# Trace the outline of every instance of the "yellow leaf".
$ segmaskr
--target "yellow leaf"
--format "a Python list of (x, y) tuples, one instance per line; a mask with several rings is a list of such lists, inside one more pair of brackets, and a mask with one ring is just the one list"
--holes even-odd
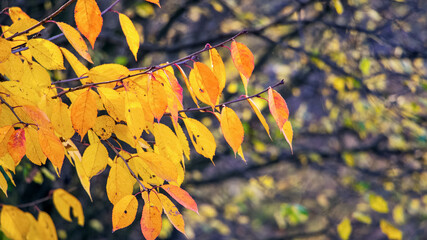
[(63, 56), (58, 46), (51, 42), (47, 40), (39, 38), (33, 38), (28, 41), (27, 44), (34, 58), (44, 67), (49, 70), (60, 70), (65, 69), (63, 65)]
[[(27, 18), (25, 19), (21, 19), (17, 21), (14, 22), (7, 31), (11, 35), (16, 34), (14, 33), (22, 32), (39, 23), (38, 22), (38, 21), (32, 18)], [(33, 29), (23, 35), (31, 35), (39, 32), (45, 28), (41, 25)]]
[(139, 154), (139, 156), (148, 167), (151, 170), (159, 177), (167, 181), (177, 181), (178, 177), (177, 167), (173, 161), (159, 154), (148, 152), (144, 152)]
[(189, 76), (190, 84), (195, 94), (200, 101), (214, 107), (219, 97), (220, 92), (219, 91), (219, 82), (218, 80), (210, 68), (204, 64), (200, 62), (195, 62), (194, 67)]
[(8, 151), (15, 163), (15, 165), (18, 165), (25, 154), (26, 150), (26, 146), (25, 141), (26, 143), (25, 133), (25, 129), (21, 128), (14, 131), (10, 137), (8, 143)]
[(26, 155), (28, 159), (32, 162), (37, 165), (41, 165), (46, 163), (46, 157), (43, 152), (40, 144), (38, 136), (38, 132), (33, 127), (29, 126), (29, 127), (25, 128), (26, 144)]
[(5, 126), (0, 128), (0, 157), (1, 157), (8, 153), (8, 147), (7, 149), (8, 144), (7, 144), (14, 130), (15, 129), (11, 126)]
[(160, 154), (171, 160), (175, 163), (179, 163), (182, 161), (183, 155), (183, 150), (182, 150), (180, 142), (178, 138), (169, 127), (163, 124), (157, 123), (158, 124), (154, 124), (153, 134), (155, 138), (156, 146), (158, 147), (159, 151)]
[(122, 141), (128, 144), (133, 147), (136, 146), (136, 142), (131, 133), (128, 126), (123, 124), (116, 124), (114, 128), (114, 132), (117, 138)]
[[(63, 54), (71, 66), (78, 78), (84, 75), (89, 72), (89, 71), (86, 66), (81, 63), (70, 51), (66, 49), (61, 47), (60, 49)], [(84, 83), (86, 83), (85, 81)]]
[(341, 15), (343, 12), (343, 6), (340, 0), (333, 0), (333, 2), (336, 12)]
[(70, 222), (72, 222), (71, 216), (70, 213), (70, 209), (72, 210), (73, 216), (77, 218), (77, 221), (80, 226), (84, 226), (84, 217), (83, 210), (81, 204), (78, 199), (63, 189), (59, 188), (54, 191), (53, 194), (52, 199), (53, 197), (53, 202), (61, 217)]
[(126, 121), (125, 114), (125, 102), (123, 97), (116, 91), (110, 88), (98, 87), (97, 90), (101, 97), (101, 101), (103, 102), (104, 106), (108, 113), (114, 120), (118, 122), (122, 121)]
[(6, 61), (9, 57), (11, 54), (11, 50), (12, 46), (11, 46), (10, 42), (5, 39), (0, 37), (0, 63)]
[(183, 78), (189, 92), (193, 100), (197, 107), (199, 107), (197, 99), (193, 89), (191, 86), (189, 81), (185, 73), (182, 68), (178, 65), (176, 65), (180, 72)]
[(93, 130), (102, 140), (106, 140), (110, 138), (110, 137), (113, 132), (115, 124), (114, 120), (109, 116), (108, 115), (105, 115), (97, 117), (96, 122), (93, 128)]
[(396, 206), (395, 206), (393, 210), (393, 217), (394, 221), (398, 224), (402, 224), (405, 223), (405, 214), (403, 206), (400, 204)]
[(281, 131), (283, 134), (291, 149), (291, 152), (293, 152), (292, 142), (293, 138), (293, 133), (292, 126), (290, 121), (286, 121)]
[(87, 176), (90, 178), (100, 173), (106, 168), (107, 164), (108, 156), (108, 152), (104, 145), (103, 144), (99, 142), (99, 143), (92, 144), (87, 147), (84, 152), (82, 160), (84, 170), (85, 170)]
[(215, 140), (212, 134), (203, 124), (198, 121), (194, 119), (188, 118), (184, 118), (184, 123), (186, 127), (191, 140), (196, 151), (200, 154), (212, 160), (214, 155), (215, 155), (216, 145)]
[(130, 131), (132, 134), (135, 141), (140, 137), (145, 127), (145, 125), (144, 112), (142, 107), (135, 94), (132, 92), (127, 91), (125, 94), (125, 115), (126, 121)]
[(159, 7), (161, 7), (159, 2), (161, 1), (158, 0), (145, 0), (148, 2), (154, 3), (155, 4)]
[(3, 205), (1, 211), (0, 220), (1, 224), (0, 227), (2, 232), (10, 239), (22, 240), (26, 239), (26, 237), (30, 229), (30, 222), (25, 213), (21, 210), (13, 206), (7, 205)]
[(50, 216), (46, 212), (40, 211), (39, 210), (37, 224), (38, 225), (37, 228), (39, 231), (42, 231), (44, 239), (49, 240), (56, 240), (58, 239), (55, 226)]
[(78, 98), (71, 104), (71, 119), (73, 127), (76, 131), (81, 137), (81, 140), (85, 136), (88, 130), (95, 125), (97, 114), (97, 102), (98, 96), (93, 90), (88, 89), (78, 96)]
[(86, 173), (83, 167), (82, 161), (82, 157), (79, 151), (75, 145), (71, 140), (72, 139), (68, 139), (64, 144), (65, 148), (66, 148), (67, 152), (73, 160), (79, 179), (83, 187), (89, 196), (92, 202), (92, 198), (90, 192), (90, 183), (89, 178)]
[(66, 140), (70, 138), (74, 135), (75, 131), (74, 131), (70, 116), (70, 111), (67, 105), (65, 104), (61, 101), (56, 101), (53, 106), (52, 111), (55, 114), (52, 114), (51, 121), (53, 126), (55, 130), (62, 138)]
[(139, 35), (132, 22), (127, 16), (121, 13), (119, 13), (119, 21), (129, 47), (135, 58), (136, 61), (137, 59), (137, 54), (140, 44), (140, 39)]
[(369, 203), (371, 207), (374, 211), (376, 211), (380, 213), (388, 213), (388, 211), (389, 211), (387, 202), (380, 196), (378, 195), (372, 194), (370, 195), (369, 196)]
[(24, 73), (23, 73), (21, 81), (29, 86), (31, 86), (34, 90), (39, 91), (43, 90), (42, 89), (42, 88), (49, 87), (51, 84), (51, 79), (48, 71), (44, 68), (35, 62), (32, 62), (34, 63), (24, 65)]
[(173, 121), (173, 125), (174, 125), (175, 132), (179, 140), (182, 149), (184, 154), (189, 161), (190, 159), (190, 149), (188, 140), (183, 131), (179, 123)]
[(89, 54), (87, 46), (85, 42), (78, 31), (71, 26), (66, 23), (60, 22), (55, 22), (64, 34), (67, 39), (77, 52), (85, 59), (91, 63), (93, 63), (90, 55)]
[(9, 55), (8, 59), (2, 63), (0, 63), (2, 68), (3, 68), (4, 75), (8, 78), (13, 81), (20, 81), (24, 72), (24, 64), (20, 57), (14, 54), (10, 54), (12, 55)]
[[(114, 205), (122, 198), (127, 195), (131, 195), (133, 191), (133, 186), (136, 180), (132, 177), (128, 169), (119, 164), (115, 161), (112, 165), (107, 179), (106, 189), (108, 198), (110, 202)], [(121, 161), (121, 159), (115, 159)]]
[(233, 150), (235, 154), (235, 156), (237, 152), (243, 141), (244, 135), (244, 130), (241, 122), (239, 118), (235, 112), (230, 108), (224, 106), (221, 111), (221, 127), (224, 137)]
[(221, 94), (225, 86), (226, 80), (226, 76), (225, 67), (221, 57), (218, 52), (215, 48), (213, 48), (209, 50), (211, 65), (212, 70), (219, 82), (219, 93)]
[(184, 220), (178, 209), (176, 207), (166, 196), (160, 193), (156, 195), (158, 196), (160, 200), (165, 213), (170, 221), (176, 229), (185, 235), (185, 227)]
[(345, 217), (337, 227), (337, 230), (339, 235), (342, 240), (348, 240), (351, 234), (352, 230), (352, 228), (350, 220), (346, 217)]
[(93, 49), (96, 40), (101, 31), (103, 23), (103, 19), (101, 15), (101, 12), (95, 0), (77, 0), (74, 12), (75, 21), (78, 29), (89, 41)]
[(271, 140), (271, 138), (268, 124), (258, 107), (252, 99), (248, 98), (247, 99), (247, 100), (260, 121), (267, 133)]
[(0, 174), (0, 189), (2, 190), (6, 197), (8, 197), (7, 193), (8, 185), (7, 181), (4, 175), (2, 174)]
[(382, 231), (389, 239), (396, 240), (401, 240), (403, 236), (402, 237), (402, 232), (387, 221), (382, 219), (380, 221), (380, 227)]
[(130, 225), (135, 219), (138, 207), (138, 202), (135, 196), (133, 195), (127, 195), (122, 198), (114, 205), (112, 213), (112, 218), (113, 232), (119, 229), (125, 228), (126, 227)]
[(64, 150), (64, 148), (61, 142), (55, 134), (51, 131), (44, 128), (39, 128), (38, 132), (38, 136), (41, 148), (46, 157), (50, 160), (55, 167), (58, 168), (58, 172), (60, 172), (62, 167), (63, 161), (65, 155)]
[[(7, 169), (13, 172), (15, 172), (15, 164), (11, 156), (8, 153), (0, 157), (0, 166), (1, 166), (5, 169)], [(13, 181), (12, 177), (11, 180)]]
[(28, 19), (30, 18), (25, 12), (24, 13), (20, 7), (11, 7), (7, 10), (9, 10), (9, 16), (13, 22), (14, 22), (21, 20)]
[[(114, 80), (119, 79), (128, 75), (129, 75), (129, 71), (125, 66), (118, 64), (104, 64), (95, 67), (89, 70), (88, 74), (89, 78), (89, 81), (96, 83)], [(109, 84), (105, 84), (102, 86), (110, 87), (114, 87), (116, 83), (113, 83)]]
[(132, 170), (142, 179), (142, 181), (152, 185), (159, 186), (163, 184), (165, 180), (161, 178), (156, 175), (140, 157), (132, 157), (129, 161), (129, 163), (136, 167)]

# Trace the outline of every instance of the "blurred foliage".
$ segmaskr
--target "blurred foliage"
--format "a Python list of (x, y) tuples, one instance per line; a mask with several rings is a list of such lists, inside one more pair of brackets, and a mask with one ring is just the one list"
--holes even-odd
[[(97, 43), (99, 51), (91, 53), (95, 64), (110, 62), (125, 64), (129, 67), (147, 66), (173, 60), (203, 48), (206, 43), (215, 44), (245, 29), (249, 33), (240, 38), (255, 54), (256, 71), (250, 80), (249, 94), (259, 91), (283, 78), (287, 86), (280, 90), (287, 100), (294, 129), (293, 156), (279, 132), (273, 125), (274, 119), (268, 119), (272, 129), (272, 143), (257, 119), (244, 102), (237, 112), (245, 123), (245, 139), (243, 147), (247, 163), (231, 159), (233, 154), (224, 141), (219, 144), (214, 166), (206, 159), (193, 159), (188, 163), (185, 187), (199, 204), (200, 215), (184, 211), (188, 238), (194, 239), (340, 239), (350, 235), (349, 239), (427, 239), (427, 217), (427, 54), (427, 2), (420, 0), (383, 1), (379, 0), (272, 0), (268, 1), (242, 0), (187, 0), (163, 1), (161, 10), (142, 0), (131, 1), (123, 0), (116, 7), (130, 16), (145, 39), (138, 57), (141, 61), (135, 62), (118, 30), (118, 21), (105, 18), (105, 27)], [(52, 213), (61, 239), (132, 239), (140, 237), (139, 226), (135, 223), (126, 229), (111, 234), (111, 207), (106, 201), (105, 190), (96, 187), (105, 185), (106, 175), (102, 175), (93, 181), (93, 204), (79, 186), (72, 192), (87, 206), (85, 214), (88, 221), (83, 230), (75, 224), (64, 223), (56, 213)], [(78, 186), (75, 172), (65, 166), (60, 182), (53, 182), (54, 175), (48, 168), (38, 172), (28, 163), (17, 170), (16, 181), (30, 182), (25, 189), (17, 189), (6, 199), (2, 196), (2, 202), (15, 203), (17, 199), (40, 199), (53, 187)], [(32, 17), (40, 19), (65, 1), (1, 1), (0, 6), (18, 5), (25, 10), (31, 9)], [(231, 59), (225, 59), (228, 85), (222, 100), (234, 98), (245, 93), (237, 72), (233, 69)], [(165, 221), (160, 239), (185, 239)], [(217, 121), (209, 116), (198, 113), (200, 118), (217, 137), (221, 136)], [(256, 99), (257, 105), (264, 111), (268, 111), (265, 100)], [(99, 1), (101, 10), (113, 1)], [(45, 202), (42, 207), (47, 211), (53, 207)], [(73, 13), (63, 14), (64, 19), (71, 19)], [(66, 44), (65, 38), (56, 40), (57, 44)], [(58, 72), (56, 77), (70, 73)], [(208, 59), (203, 53), (199, 58)]]

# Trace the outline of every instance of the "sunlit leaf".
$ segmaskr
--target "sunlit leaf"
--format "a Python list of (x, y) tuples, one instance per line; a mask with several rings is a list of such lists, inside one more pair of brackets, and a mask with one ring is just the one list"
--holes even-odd
[(225, 106), (224, 106), (221, 111), (221, 127), (224, 137), (233, 150), (236, 156), (236, 154), (243, 141), (244, 135), (244, 130), (241, 122), (239, 118), (236, 113), (232, 109)]
[[(117, 203), (120, 199), (127, 195), (131, 195), (133, 191), (133, 187), (135, 180), (131, 175), (128, 169), (127, 169), (120, 164), (114, 162), (111, 167), (107, 180), (106, 188), (107, 194), (109, 200), (113, 205)], [(122, 161), (119, 157), (117, 160)]]
[(9, 15), (9, 16), (13, 22), (16, 22), (20, 20), (30, 19), (30, 17), (19, 7), (11, 7), (8, 9)]
[(73, 70), (78, 77), (80, 77), (88, 73), (88, 68), (79, 61), (71, 52), (66, 49), (61, 47), (60, 49), (63, 54), (71, 66)]
[(8, 205), (3, 205), (1, 210), (0, 219), (1, 224), (0, 227), (1, 231), (10, 239), (26, 239), (26, 236), (30, 229), (30, 224), (29, 219), (27, 219), (26, 215), (23, 211), (16, 207)]
[(31, 127), (27, 127), (26, 129), (25, 127), (26, 147), (26, 155), (29, 160), (35, 164), (39, 165), (44, 164), (45, 164), (46, 160), (46, 157), (43, 152), (39, 141), (37, 130)]
[(278, 92), (271, 88), (269, 88), (268, 93), (268, 97), (269, 109), (279, 128), (279, 129), (283, 129), (283, 127), (289, 116), (289, 111), (286, 102), (283, 98)]
[(189, 76), (190, 85), (198, 99), (204, 103), (208, 104), (214, 108), (220, 94), (219, 89), (219, 82), (215, 75), (209, 67), (203, 63), (199, 62), (195, 62), (194, 67)]
[(168, 104), (166, 92), (162, 83), (158, 80), (154, 78), (152, 78), (149, 84), (148, 95), (151, 111), (154, 117), (158, 119), (156, 120), (159, 121), (165, 112), (168, 106)]
[(125, 101), (123, 96), (122, 96), (116, 91), (110, 88), (98, 87), (97, 89), (105, 108), (110, 116), (116, 121), (118, 122), (122, 121), (126, 121), (125, 112)]
[(156, 145), (159, 149), (159, 153), (164, 156), (171, 160), (175, 163), (180, 163), (183, 157), (183, 150), (182, 150), (180, 142), (178, 138), (172, 130), (167, 126), (163, 124), (159, 123), (155, 124), (154, 123), (153, 134), (155, 138)]
[(150, 169), (159, 177), (165, 180), (170, 181), (177, 181), (178, 175), (176, 165), (169, 159), (159, 154), (149, 152), (145, 152), (140, 154), (139, 155), (139, 156)]
[(258, 107), (252, 99), (248, 98), (247, 99), (247, 100), (260, 121), (267, 133), (271, 140), (271, 138), (268, 124)]
[(140, 223), (142, 232), (146, 240), (153, 240), (157, 238), (157, 237), (160, 233), (162, 226), (162, 219), (161, 215), (162, 211), (162, 207), (160, 202), (157, 197), (154, 193), (152, 193), (148, 195), (150, 199), (157, 199), (157, 201), (145, 201), (144, 207), (143, 208), (142, 215)]
[(140, 44), (140, 38), (138, 33), (129, 17), (121, 13), (119, 13), (119, 19), (121, 27), (126, 38), (126, 40), (130, 49), (134, 56), (135, 60), (137, 60), (137, 54)]
[(196, 151), (200, 154), (212, 160), (214, 155), (215, 155), (216, 145), (215, 140), (212, 134), (203, 124), (198, 121), (194, 119), (188, 118), (183, 118), (184, 122), (188, 132), (190, 138)]
[(70, 116), (70, 111), (67, 105), (65, 104), (61, 101), (55, 101), (54, 105), (52, 110), (54, 113), (51, 118), (52, 124), (56, 132), (64, 139), (68, 139), (72, 137), (74, 135), (75, 131), (74, 131)]
[(388, 213), (388, 211), (389, 211), (387, 202), (381, 196), (373, 194), (372, 194), (370, 195), (369, 196), (369, 203), (371, 207), (374, 211), (376, 211), (380, 213)]
[(98, 142), (99, 143), (92, 144), (84, 150), (82, 161), (84, 170), (85, 170), (86, 174), (89, 178), (91, 178), (96, 175), (103, 171), (106, 168), (107, 164), (108, 156), (108, 152), (104, 145), (102, 143)]
[(74, 12), (74, 16), (76, 24), (78, 29), (89, 41), (93, 49), (96, 40), (101, 31), (103, 23), (103, 19), (101, 15), (101, 12), (95, 0), (77, 0)]
[(215, 48), (213, 48), (209, 50), (211, 66), (212, 70), (214, 74), (218, 80), (219, 84), (219, 93), (221, 94), (225, 86), (226, 80), (226, 73), (224, 64), (221, 57), (218, 52)]
[(9, 41), (5, 40), (5, 39), (0, 37), (0, 63), (6, 61), (9, 57), (11, 54), (11, 49), (12, 47)]
[(14, 131), (14, 128), (11, 126), (5, 126), (0, 128), (0, 157), (6, 155), (4, 154), (8, 153), (8, 143), (11, 136)]
[(136, 96), (133, 92), (126, 91), (125, 96), (125, 115), (126, 121), (130, 131), (132, 134), (135, 141), (140, 137), (145, 127), (145, 125), (144, 112), (142, 107)]
[(182, 76), (189, 92), (192, 98), (194, 103), (195, 103), (197, 107), (199, 107), (197, 99), (194, 91), (195, 91), (191, 86), (189, 81), (183, 69), (178, 65), (176, 65)]
[(234, 41), (232, 41), (231, 46), (231, 54), (233, 61), (234, 64), (241, 75), (243, 76), (242, 79), (245, 89), (246, 95), (247, 93), (247, 87), (248, 81), (251, 76), (254, 69), (254, 57), (252, 53), (247, 46), (241, 43)]
[(119, 229), (125, 228), (126, 227), (130, 225), (135, 219), (138, 207), (138, 202), (135, 196), (133, 195), (127, 195), (122, 198), (114, 205), (112, 213), (112, 218), (113, 232)]
[(114, 120), (111, 117), (107, 115), (103, 115), (98, 117), (97, 117), (95, 125), (93, 126), (93, 130), (102, 140), (106, 140), (110, 138), (113, 132), (115, 124)]
[(51, 131), (44, 128), (40, 128), (38, 131), (38, 136), (41, 148), (46, 157), (50, 160), (55, 167), (58, 168), (58, 172), (62, 171), (61, 170), (64, 158), (65, 155), (63, 146), (61, 142), (57, 136)]
[(14, 131), (10, 137), (8, 143), (8, 151), (15, 163), (15, 165), (18, 165), (24, 155), (25, 155), (26, 151), (26, 145), (25, 130), (26, 129), (22, 128)]
[(64, 34), (67, 39), (77, 52), (85, 59), (91, 63), (93, 63), (90, 55), (89, 54), (87, 46), (85, 42), (78, 31), (71, 26), (66, 23), (60, 22), (55, 22)]
[(185, 225), (184, 220), (181, 214), (177, 208), (171, 201), (171, 200), (164, 195), (160, 193), (156, 195), (159, 197), (159, 198), (165, 213), (169, 220), (176, 229), (185, 235)]
[(293, 131), (292, 126), (290, 121), (286, 121), (281, 131), (283, 134), (291, 149), (291, 152), (293, 152), (292, 142), (293, 138)]
[(28, 40), (27, 45), (31, 52), (34, 58), (44, 67), (49, 70), (60, 70), (65, 69), (63, 63), (63, 56), (58, 46), (51, 42), (47, 40), (39, 38), (35, 38)]
[(72, 222), (70, 212), (72, 212), (73, 216), (77, 218), (77, 223), (81, 226), (85, 225), (84, 224), (84, 216), (82, 206), (79, 200), (69, 193), (63, 189), (59, 188), (54, 191), (52, 196), (53, 202), (61, 217), (68, 221)]
[(8, 183), (5, 177), (1, 172), (0, 174), (0, 189), (2, 190), (6, 197), (8, 197), (7, 191), (8, 187)]
[(38, 216), (37, 222), (38, 230), (43, 232), (43, 236), (44, 236), (46, 240), (56, 240), (58, 239), (55, 226), (53, 221), (49, 214), (45, 213), (47, 212), (39, 211)]
[[(109, 81), (119, 79), (128, 75), (129, 74), (129, 70), (124, 66), (119, 64), (104, 64), (97, 66), (90, 69), (88, 73), (89, 79), (92, 82), (96, 83)], [(111, 87), (115, 87), (115, 83), (110, 83), (112, 84), (104, 84), (103, 86)]]
[(182, 205), (186, 208), (198, 213), (198, 208), (196, 203), (192, 197), (184, 190), (179, 187), (173, 185), (167, 184), (162, 186), (163, 189), (179, 203)]
[(339, 235), (342, 240), (348, 240), (351, 234), (352, 230), (352, 228), (350, 220), (346, 217), (345, 217), (337, 227), (337, 230)]
[(76, 131), (81, 137), (81, 140), (85, 136), (88, 130), (95, 125), (97, 114), (97, 102), (98, 96), (93, 90), (88, 89), (81, 93), (78, 97), (71, 105), (71, 119), (73, 127)]
[(145, 0), (148, 2), (154, 3), (155, 4), (159, 7), (161, 7), (159, 2), (161, 1), (158, 0)]

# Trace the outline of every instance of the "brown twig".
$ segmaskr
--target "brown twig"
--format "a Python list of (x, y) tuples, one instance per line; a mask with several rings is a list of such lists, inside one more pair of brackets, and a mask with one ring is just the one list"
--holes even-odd
[(148, 190), (143, 184), (138, 177), (133, 171), (130, 167), (127, 161), (116, 149), (112, 143), (111, 143), (107, 140), (105, 140), (105, 141), (115, 153), (118, 156), (123, 160), (129, 171), (133, 177), (137, 180), (138, 184), (142, 187), (144, 191), (148, 191)]
[(23, 121), (22, 120), (17, 114), (14, 109), (15, 108), (11, 106), (4, 98), (0, 96), (0, 100), (1, 104), (5, 104), (11, 111), (15, 117), (16, 117), (19, 122), (19, 123), (23, 124), (27, 126), (28, 125), (30, 125), (30, 123), (27, 123)]
[[(246, 33), (246, 31), (242, 31), (226, 40), (213, 46), (207, 45), (202, 49), (184, 57), (176, 60), (164, 65), (158, 65), (152, 66), (145, 70), (145, 71), (133, 74), (129, 74), (129, 75), (118, 79), (107, 81), (95, 83), (91, 83), (83, 85), (63, 91), (56, 95), (51, 98), (56, 98), (60, 97), (65, 94), (71, 92), (86, 88), (104, 84), (119, 82), (129, 78), (145, 74), (149, 74), (154, 72), (176, 64), (182, 64), (193, 59), (196, 56), (200, 54), (213, 48), (217, 48), (222, 46), (227, 43), (234, 40), (237, 37)], [(51, 83), (56, 84), (70, 81), (70, 79), (66, 79), (64, 80)], [(80, 78), (74, 78), (75, 81), (88, 77), (82, 77)], [(133, 70), (139, 70), (138, 68)]]
[(20, 32), (14, 34), (6, 39), (6, 40), (10, 40), (18, 36), (25, 34), (50, 20), (56, 16), (60, 13), (67, 7), (76, 0), (70, 0), (64, 4), (57, 10), (36, 24)]

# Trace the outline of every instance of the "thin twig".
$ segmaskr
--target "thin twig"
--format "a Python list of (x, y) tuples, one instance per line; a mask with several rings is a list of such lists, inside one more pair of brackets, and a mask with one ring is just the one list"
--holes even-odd
[(10, 40), (18, 36), (25, 34), (50, 20), (56, 16), (60, 13), (67, 7), (76, 0), (70, 0), (64, 4), (57, 10), (36, 24), (32, 26), (27, 29), (20, 32), (14, 34), (6, 39), (6, 40)]
[(1, 103), (6, 105), (11, 111), (20, 123), (27, 125), (29, 124), (22, 121), (22, 120), (17, 114), (14, 110), (14, 106), (13, 108), (4, 98), (0, 96), (0, 99)]
[(126, 159), (115, 149), (114, 145), (107, 140), (105, 140), (105, 141), (115, 153), (118, 156), (123, 160), (129, 171), (133, 177), (137, 180), (138, 184), (142, 187), (144, 191), (148, 191), (148, 190), (143, 184), (137, 176), (130, 167)]
[[(57, 98), (67, 93), (90, 87), (111, 83), (120, 82), (126, 79), (137, 76), (145, 74), (149, 74), (154, 72), (176, 64), (182, 64), (193, 59), (196, 56), (200, 54), (213, 48), (218, 48), (231, 41), (232, 41), (239, 36), (246, 33), (246, 31), (241, 31), (233, 37), (213, 46), (207, 45), (202, 49), (184, 57), (164, 65), (158, 65), (152, 66), (145, 70), (145, 71), (133, 74), (129, 74), (129, 75), (118, 79), (107, 81), (87, 84), (83, 85), (63, 91), (56, 95), (51, 98)], [(64, 80), (51, 83), (53, 84), (61, 83), (70, 81), (69, 79)], [(79, 80), (88, 77), (82, 77), (80, 78), (74, 78), (74, 80)]]
[(31, 207), (46, 201), (50, 200), (52, 198), (52, 194), (50, 191), (49, 195), (43, 198), (27, 203), (16, 205), (16, 207), (21, 208)]

